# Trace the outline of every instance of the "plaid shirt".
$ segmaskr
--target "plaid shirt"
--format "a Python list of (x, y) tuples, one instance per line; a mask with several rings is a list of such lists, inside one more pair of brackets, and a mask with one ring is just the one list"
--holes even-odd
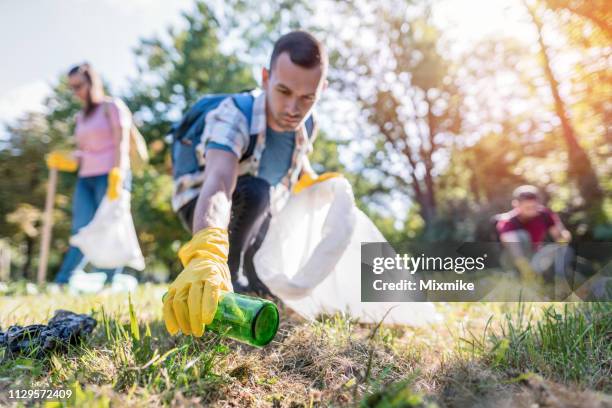
[[(255, 91), (251, 124), (249, 128), (247, 119), (236, 106), (230, 97), (221, 102), (219, 106), (207, 114), (206, 123), (200, 143), (196, 147), (196, 155), (201, 166), (205, 164), (205, 147), (208, 142), (215, 142), (229, 147), (239, 158), (243, 156), (247, 150), (249, 145), (250, 135), (257, 135), (256, 142), (253, 153), (250, 157), (239, 163), (239, 175), (251, 174), (257, 176), (259, 169), (261, 156), (265, 148), (266, 128), (266, 113), (265, 92)], [(298, 179), (308, 154), (313, 151), (313, 143), (317, 133), (316, 120), (310, 140), (303, 122), (295, 133), (295, 146), (288, 172), (276, 186), (271, 186), (271, 205), (273, 214), (281, 209), (289, 196), (292, 187)], [(172, 202), (173, 210), (176, 211), (193, 199), (197, 198), (203, 182), (203, 171), (187, 174), (175, 180)]]

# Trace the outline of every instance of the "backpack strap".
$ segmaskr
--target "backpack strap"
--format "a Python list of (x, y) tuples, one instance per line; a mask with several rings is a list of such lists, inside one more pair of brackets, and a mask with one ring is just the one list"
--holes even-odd
[(314, 136), (315, 125), (314, 122), (313, 115), (310, 115), (307, 119), (305, 123), (308, 139), (312, 140)]
[[(232, 99), (237, 108), (241, 111), (244, 116), (246, 117), (248, 126), (250, 131), (252, 121), (254, 100), (254, 96), (249, 92), (241, 92), (243, 93), (236, 94), (232, 96)], [(239, 161), (242, 162), (252, 156), (256, 143), (258, 135), (257, 133), (249, 135), (249, 144), (246, 151)]]

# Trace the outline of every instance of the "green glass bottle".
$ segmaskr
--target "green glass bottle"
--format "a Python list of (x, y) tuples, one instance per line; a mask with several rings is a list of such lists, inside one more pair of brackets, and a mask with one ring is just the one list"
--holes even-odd
[[(221, 291), (217, 309), (213, 321), (205, 327), (205, 330), (210, 330), (220, 335), (229, 337), (235, 340), (258, 347), (264, 346), (271, 342), (277, 332), (279, 324), (279, 314), (276, 305), (272, 302), (267, 300), (226, 291)], [(167, 293), (162, 296), (162, 302), (167, 294)]]

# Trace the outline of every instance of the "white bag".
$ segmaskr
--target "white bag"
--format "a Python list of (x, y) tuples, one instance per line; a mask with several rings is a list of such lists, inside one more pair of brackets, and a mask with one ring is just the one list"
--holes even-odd
[(138, 241), (130, 210), (130, 202), (131, 194), (123, 189), (117, 199), (112, 201), (105, 197), (96, 212), (91, 222), (70, 238), (71, 245), (78, 247), (82, 252), (87, 260), (92, 263), (95, 267), (108, 269), (126, 266), (142, 271), (145, 267), (144, 259)]
[(283, 209), (272, 217), (266, 237), (254, 257), (255, 268), (258, 276), (272, 292), (303, 317), (311, 319), (322, 313), (346, 313), (362, 322), (377, 323), (391, 309), (384, 322), (400, 324), (420, 325), (440, 321), (432, 303), (418, 302), (361, 302), (361, 242), (386, 242), (385, 238), (366, 215), (355, 206), (352, 188), (345, 178), (333, 178), (308, 188), (296, 195), (292, 195)]

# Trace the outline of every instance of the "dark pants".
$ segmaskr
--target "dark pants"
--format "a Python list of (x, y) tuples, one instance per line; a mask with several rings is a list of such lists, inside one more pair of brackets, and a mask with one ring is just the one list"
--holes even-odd
[[(248, 175), (238, 177), (236, 187), (232, 196), (232, 203), (230, 220), (228, 229), (229, 237), (229, 243), (228, 266), (231, 273), (232, 283), (236, 292), (254, 291), (260, 294), (270, 294), (269, 290), (257, 276), (253, 261), (253, 256), (262, 244), (269, 225), (270, 217), (270, 184), (263, 179)], [(186, 229), (191, 232), (193, 223), (194, 212), (197, 199), (193, 199), (178, 211), (178, 216)], [(237, 281), (241, 268), (248, 281), (248, 285), (244, 286)]]

